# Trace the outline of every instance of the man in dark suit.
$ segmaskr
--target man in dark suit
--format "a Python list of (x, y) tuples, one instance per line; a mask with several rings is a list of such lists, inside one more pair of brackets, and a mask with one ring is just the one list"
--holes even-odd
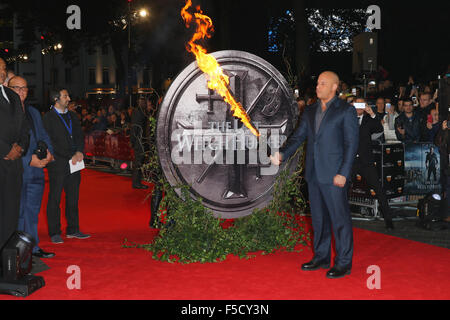
[(303, 142), (307, 139), (306, 164), (306, 172), (305, 177), (308, 184), (308, 191), (310, 200), (312, 223), (314, 234), (314, 256), (311, 261), (302, 265), (302, 270), (308, 271), (323, 268), (329, 268), (331, 257), (331, 229), (333, 230), (336, 246), (336, 255), (333, 267), (326, 274), (328, 278), (339, 278), (351, 273), (353, 249), (353, 240), (352, 223), (347, 194), (352, 167), (358, 146), (358, 125), (355, 108), (337, 97), (336, 93), (339, 83), (339, 78), (334, 72), (326, 71), (319, 76), (316, 88), (318, 101), (306, 108), (298, 128), (283, 147), (271, 157), (272, 164), (277, 165), (289, 158)]
[[(385, 223), (387, 229), (394, 229), (391, 216), (387, 198), (379, 180), (379, 176), (375, 167), (372, 149), (372, 134), (383, 132), (383, 127), (379, 119), (372, 109), (366, 104), (365, 109), (356, 109), (358, 118), (359, 128), (359, 142), (358, 149), (352, 172), (352, 178), (358, 174), (366, 180), (368, 186), (374, 190), (375, 196), (379, 201), (381, 210)], [(360, 103), (365, 103), (364, 98), (357, 98), (355, 102)]]
[(47, 208), (48, 230), (52, 243), (64, 243), (61, 237), (60, 208), (60, 201), (63, 188), (66, 194), (65, 213), (67, 224), (66, 237), (70, 238), (85, 239), (91, 236), (79, 231), (79, 212), (78, 208), (79, 190), (81, 179), (80, 170), (73, 173), (70, 172), (69, 160), (74, 165), (78, 162), (83, 162), (84, 138), (79, 119), (75, 113), (68, 110), (68, 105), (70, 101), (70, 97), (66, 89), (52, 90), (50, 97), (55, 105), (43, 116), (43, 123), (53, 145), (55, 161), (48, 164), (49, 186), (49, 192)]
[[(29, 132), (30, 136), (30, 141), (28, 150), (22, 158), (23, 170), (23, 175), (18, 229), (29, 234), (36, 240), (36, 244), (31, 253), (40, 258), (52, 258), (55, 254), (50, 252), (46, 252), (38, 246), (39, 241), (38, 234), (38, 220), (45, 184), (45, 180), (43, 168), (54, 159), (52, 155), (53, 151), (50, 139), (44, 129), (40, 112), (31, 106), (25, 104), (28, 92), (27, 82), (23, 77), (15, 76), (9, 82), (9, 87), (19, 95), (22, 108), (26, 115), (30, 128)], [(40, 158), (35, 152), (38, 148), (38, 142), (44, 142), (47, 146), (44, 157)]]
[(132, 147), (134, 151), (134, 159), (132, 171), (132, 188), (139, 189), (147, 189), (149, 186), (142, 184), (142, 166), (144, 161), (147, 141), (147, 135), (149, 112), (150, 111), (144, 96), (141, 96), (138, 100), (138, 105), (133, 111), (131, 118), (131, 127), (130, 142)]
[(2, 85), (6, 78), (6, 64), (4, 60), (0, 58), (0, 250), (4, 245), (13, 233), (17, 230), (20, 210), (20, 199), (23, 169), (21, 157), (26, 152), (29, 142), (28, 125), (23, 111), (21, 107), (19, 96), (12, 90)]

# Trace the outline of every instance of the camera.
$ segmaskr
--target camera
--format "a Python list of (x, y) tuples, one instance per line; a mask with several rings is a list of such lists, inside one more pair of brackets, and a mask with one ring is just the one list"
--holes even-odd
[(42, 160), (46, 158), (47, 156), (47, 152), (48, 146), (44, 141), (40, 140), (37, 144), (37, 148), (34, 150), (33, 154), (34, 154), (39, 158), (37, 159)]

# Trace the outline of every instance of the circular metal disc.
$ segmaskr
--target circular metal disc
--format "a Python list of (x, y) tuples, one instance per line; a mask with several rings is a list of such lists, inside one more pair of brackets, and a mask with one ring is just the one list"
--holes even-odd
[[(213, 211), (214, 215), (223, 218), (236, 218), (251, 214), (253, 209), (265, 207), (272, 198), (273, 185), (282, 167), (276, 173), (268, 175), (260, 172), (268, 169), (271, 164), (250, 163), (246, 154), (245, 163), (236, 164), (218, 163), (208, 164), (203, 161), (199, 164), (181, 163), (175, 164), (172, 156), (180, 146), (180, 139), (193, 136), (196, 124), (206, 130), (213, 128), (224, 131), (226, 127), (235, 129), (243, 127), (240, 120), (237, 125), (229, 110), (230, 106), (214, 92), (207, 87), (208, 77), (198, 67), (195, 61), (183, 70), (173, 81), (164, 98), (159, 111), (157, 127), (157, 146), (163, 172), (171, 185), (189, 184), (192, 197), (201, 197), (204, 205)], [(236, 100), (240, 102), (250, 117), (253, 124), (263, 131), (277, 130), (281, 136), (287, 137), (294, 131), (298, 116), (298, 109), (290, 87), (280, 72), (263, 59), (247, 52), (226, 50), (212, 53), (230, 80), (229, 88)], [(292, 161), (290, 170), (295, 169), (296, 161)]]

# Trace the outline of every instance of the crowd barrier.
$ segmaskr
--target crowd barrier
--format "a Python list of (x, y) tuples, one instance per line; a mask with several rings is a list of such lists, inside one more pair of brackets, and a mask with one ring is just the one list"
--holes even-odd
[(110, 163), (113, 168), (120, 167), (120, 164), (127, 163), (130, 167), (134, 158), (134, 152), (130, 145), (130, 138), (122, 133), (114, 133), (110, 134), (105, 131), (95, 131), (85, 135), (85, 152), (86, 158), (92, 161), (93, 163), (98, 162), (105, 162)]

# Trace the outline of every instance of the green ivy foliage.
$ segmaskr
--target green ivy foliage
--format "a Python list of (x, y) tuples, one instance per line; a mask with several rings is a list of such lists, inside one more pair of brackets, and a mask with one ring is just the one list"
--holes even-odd
[[(234, 225), (227, 228), (222, 227), (223, 220), (215, 217), (211, 211), (203, 205), (201, 199), (193, 199), (189, 192), (189, 186), (184, 185), (173, 188), (162, 176), (157, 157), (156, 146), (153, 146), (153, 151), (148, 164), (155, 174), (146, 174), (152, 178), (150, 182), (156, 183), (158, 188), (164, 192), (164, 197), (160, 204), (158, 216), (161, 229), (151, 244), (128, 244), (125, 239), (124, 247), (142, 248), (151, 252), (154, 259), (169, 262), (189, 263), (198, 262), (202, 263), (223, 261), (231, 254), (244, 258), (252, 258), (257, 251), (266, 254), (279, 250), (294, 251), (296, 246), (300, 244), (305, 245), (310, 241), (310, 234), (305, 232), (304, 226), (295, 218), (306, 210), (306, 203), (301, 193), (303, 164), (303, 147), (299, 149), (294, 157), (289, 161), (298, 161), (297, 169), (292, 174), (285, 168), (278, 177), (273, 190), (274, 197), (267, 207), (260, 209), (255, 209), (251, 215), (234, 220)], [(156, 122), (151, 122), (153, 135), (156, 129)], [(180, 190), (181, 198), (174, 190)]]

